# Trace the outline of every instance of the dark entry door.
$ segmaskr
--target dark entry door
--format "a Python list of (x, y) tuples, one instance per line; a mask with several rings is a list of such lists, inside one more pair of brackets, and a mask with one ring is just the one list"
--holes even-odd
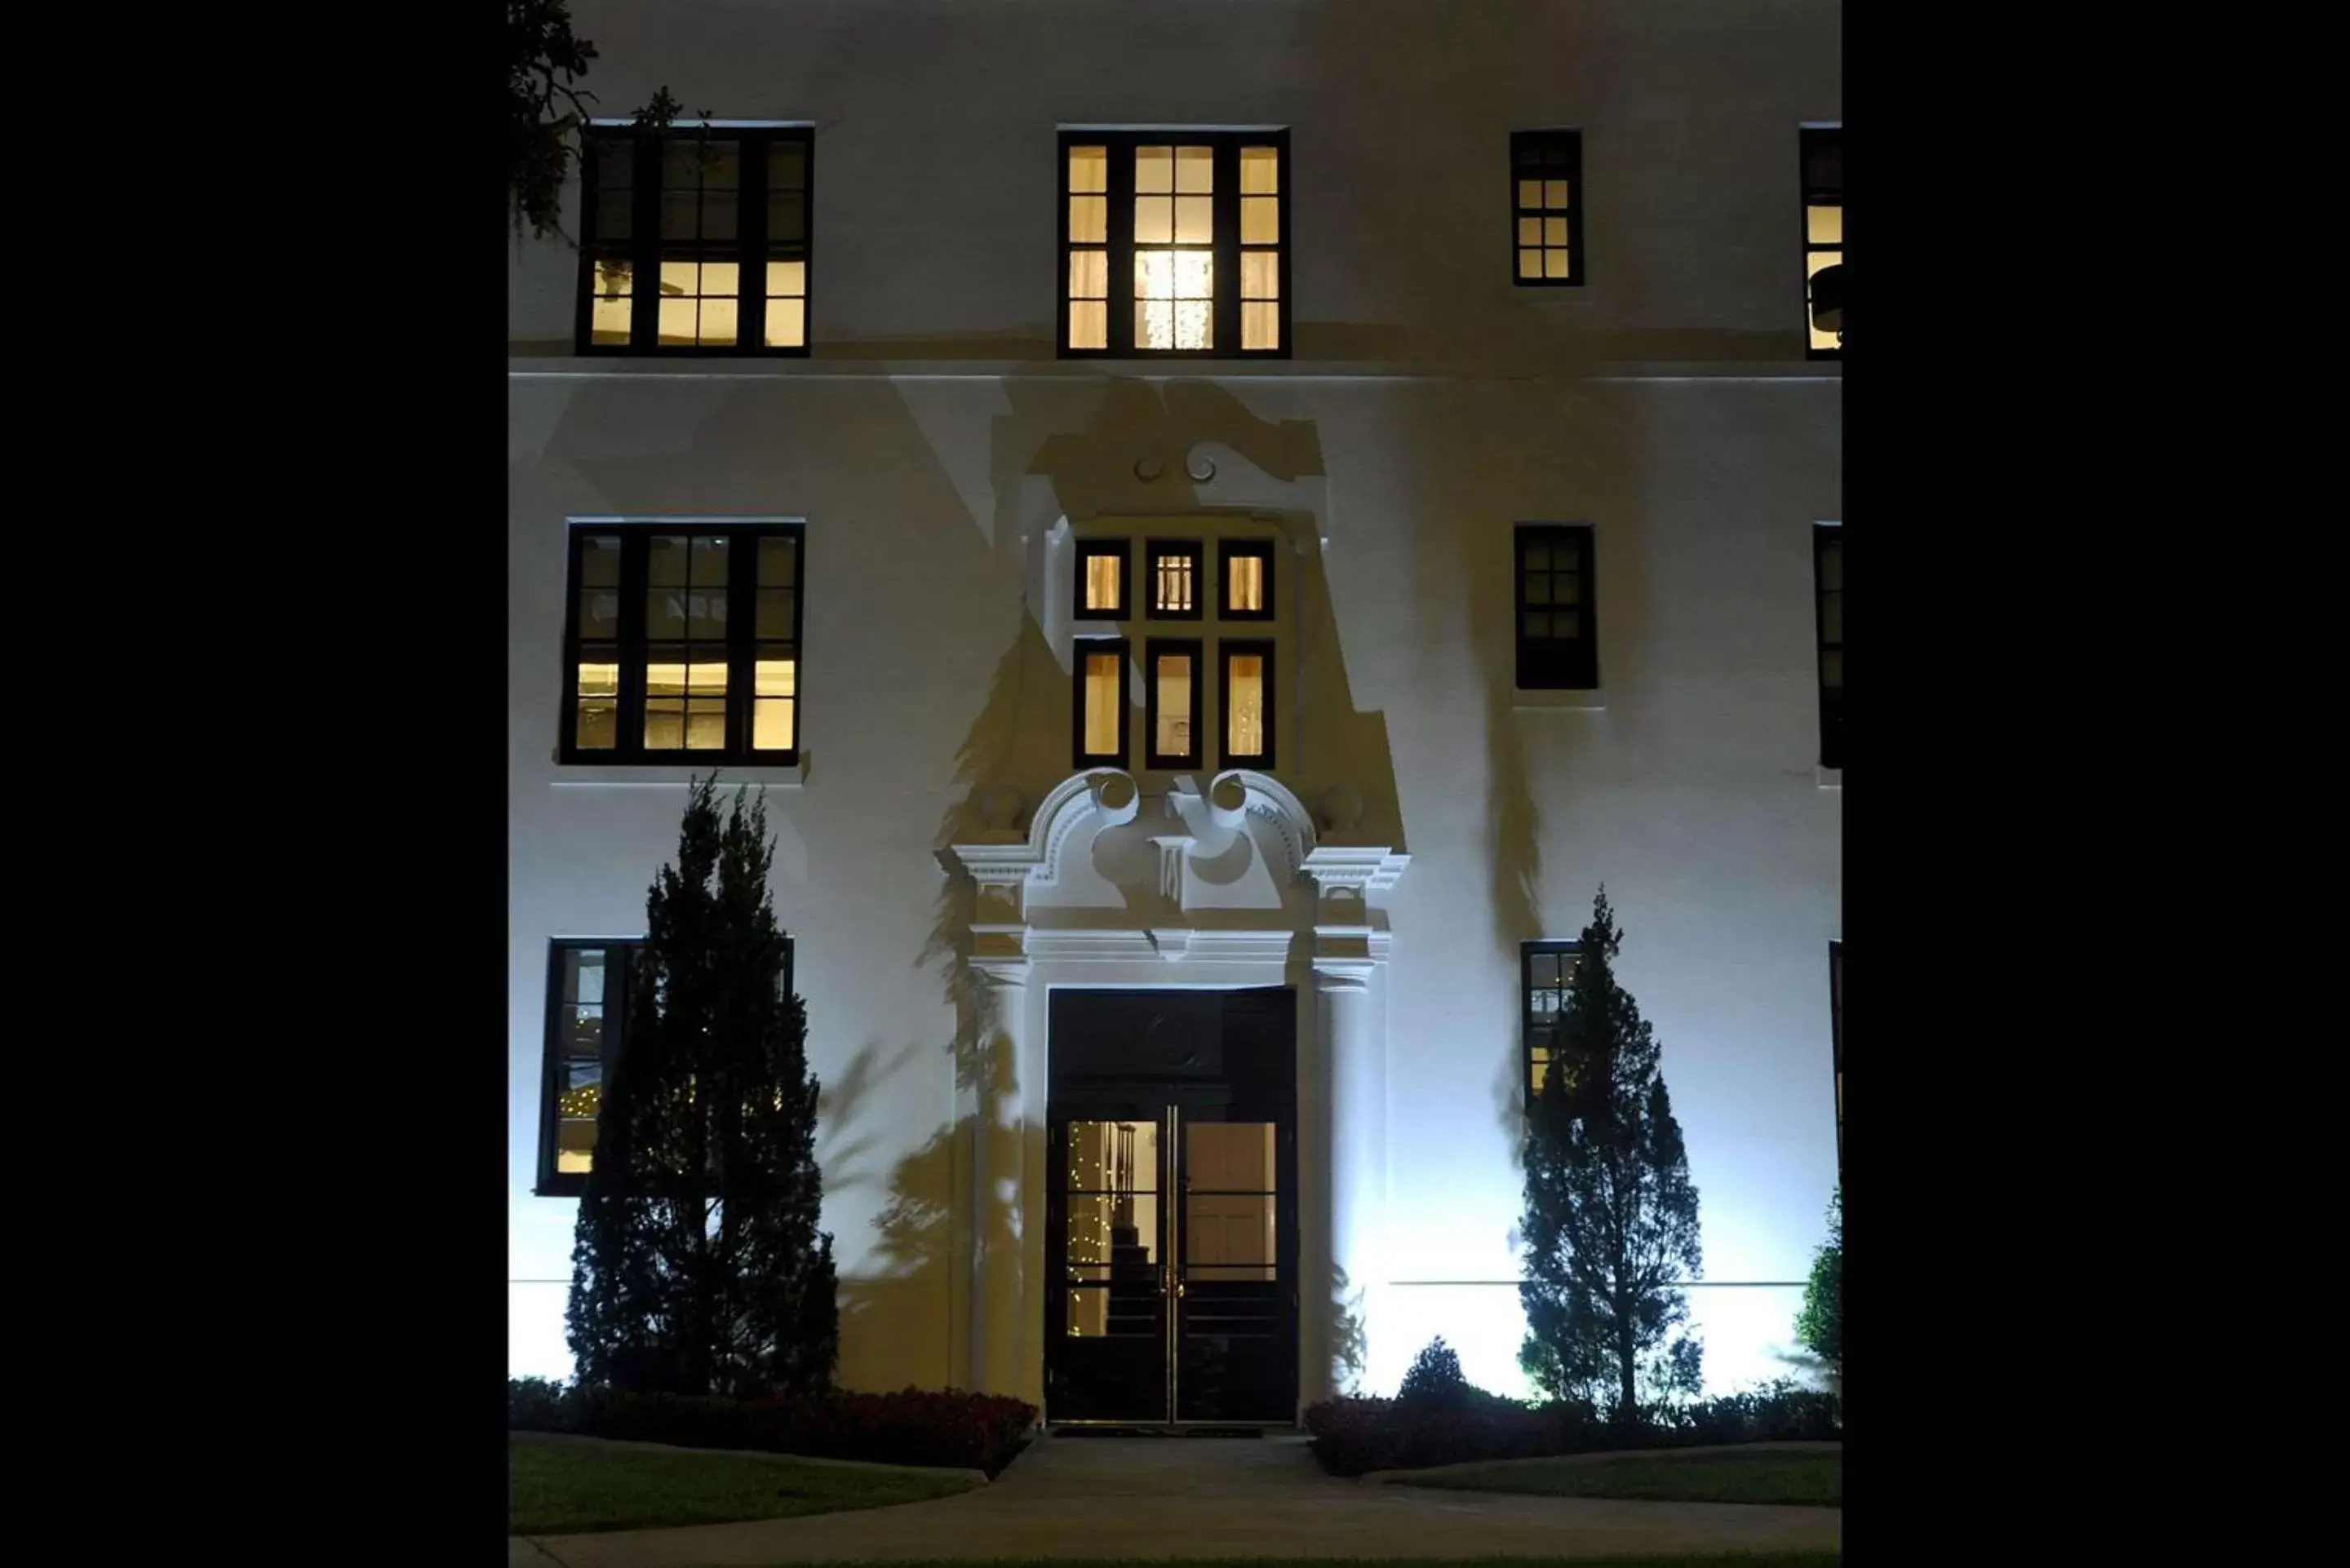
[(1058, 1423), (1285, 1423), (1295, 1418), (1296, 1379), (1295, 1200), (1294, 994), (1287, 992), (1060, 992), (1053, 998), (1046, 1315), (1046, 1417)]

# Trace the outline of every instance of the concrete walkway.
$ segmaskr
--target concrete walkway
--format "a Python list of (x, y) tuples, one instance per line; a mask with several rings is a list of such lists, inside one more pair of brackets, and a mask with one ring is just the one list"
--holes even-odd
[(1572, 1557), (1647, 1552), (1839, 1549), (1839, 1509), (1546, 1498), (1368, 1485), (1322, 1475), (1301, 1438), (1044, 1438), (1037, 1440), (994, 1484), (958, 1497), (882, 1509), (764, 1521), (512, 1541), (509, 1568), (715, 1568), (828, 1560), (1264, 1557)]

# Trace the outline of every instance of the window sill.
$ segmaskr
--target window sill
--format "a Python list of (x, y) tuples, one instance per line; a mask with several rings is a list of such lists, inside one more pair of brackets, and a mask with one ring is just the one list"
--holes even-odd
[(718, 763), (708, 766), (577, 764), (561, 764), (548, 781), (551, 788), (683, 788), (695, 779), (716, 772), (722, 791), (742, 783), (778, 788), (803, 788), (807, 760), (804, 753), (799, 762), (786, 766)]
[(1606, 708), (1604, 690), (1598, 689), (1578, 690), (1517, 690), (1513, 692), (1512, 706), (1516, 711), (1532, 711), (1570, 710), (1600, 711)]
[(1822, 789), (1842, 789), (1842, 769), (1814, 765), (1818, 787)]

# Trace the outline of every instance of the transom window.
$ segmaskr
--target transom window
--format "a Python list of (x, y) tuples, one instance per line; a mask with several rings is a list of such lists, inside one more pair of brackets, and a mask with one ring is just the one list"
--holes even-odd
[(1841, 128), (1811, 126), (1801, 130), (1807, 321), (1807, 358), (1840, 358), (1844, 292), (1842, 264), (1842, 176)]
[(1596, 690), (1597, 685), (1593, 531), (1588, 525), (1521, 524), (1516, 528), (1516, 685), (1521, 690)]
[(1584, 280), (1581, 194), (1580, 132), (1572, 129), (1513, 132), (1511, 151), (1514, 233), (1514, 283), (1526, 286), (1580, 286)]
[(1843, 766), (1842, 605), (1842, 543), (1840, 524), (1823, 524), (1814, 526), (1817, 657), (1820, 721), (1820, 766), (1837, 770)]
[(807, 351), (810, 252), (808, 224), (812, 142), (805, 128), (685, 130), (660, 132), (597, 129), (585, 138), (582, 159), (583, 224), (577, 343), (580, 353), (804, 354)]
[(1556, 1033), (1580, 946), (1574, 940), (1544, 940), (1522, 944), (1522, 1032), (1524, 1075), (1529, 1106), (1542, 1089), (1557, 1045)]
[(1285, 356), (1289, 350), (1287, 132), (1065, 131), (1061, 134), (1063, 296), (1059, 345), (1063, 355)]
[(560, 755), (563, 763), (747, 763), (790, 766), (798, 758), (802, 525), (795, 524), (577, 524), (572, 530)]

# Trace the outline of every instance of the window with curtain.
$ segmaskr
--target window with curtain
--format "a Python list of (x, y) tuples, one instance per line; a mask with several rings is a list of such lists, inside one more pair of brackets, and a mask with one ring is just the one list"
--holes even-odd
[(1125, 639), (1084, 639), (1075, 644), (1076, 749), (1075, 764), (1079, 769), (1105, 765), (1125, 768), (1129, 755), (1127, 718), (1130, 699), (1128, 686), (1129, 645)]
[(1520, 286), (1575, 286), (1584, 284), (1580, 132), (1570, 129), (1513, 132), (1511, 149), (1514, 259), (1513, 281)]
[(644, 523), (575, 524), (570, 536), (564, 694), (558, 753), (562, 763), (650, 763), (737, 762), (790, 766), (799, 757), (800, 524)]
[(1221, 659), (1220, 706), (1223, 718), (1222, 765), (1271, 768), (1274, 755), (1274, 645), (1269, 641), (1223, 640), (1220, 646)]
[(806, 354), (808, 344), (812, 140), (806, 128), (711, 128), (640, 131), (631, 128), (595, 128), (583, 140), (578, 351), (598, 354)]
[(1222, 542), (1219, 548), (1219, 574), (1221, 581), (1220, 617), (1227, 620), (1272, 620), (1274, 615), (1274, 547), (1270, 539), (1229, 539)]
[(1279, 357), (1289, 352), (1287, 131), (1085, 131), (1062, 132), (1062, 294), (1060, 351), (1066, 356)]
[(1083, 619), (1124, 619), (1128, 614), (1127, 571), (1131, 545), (1124, 539), (1089, 539), (1076, 542), (1076, 614)]

